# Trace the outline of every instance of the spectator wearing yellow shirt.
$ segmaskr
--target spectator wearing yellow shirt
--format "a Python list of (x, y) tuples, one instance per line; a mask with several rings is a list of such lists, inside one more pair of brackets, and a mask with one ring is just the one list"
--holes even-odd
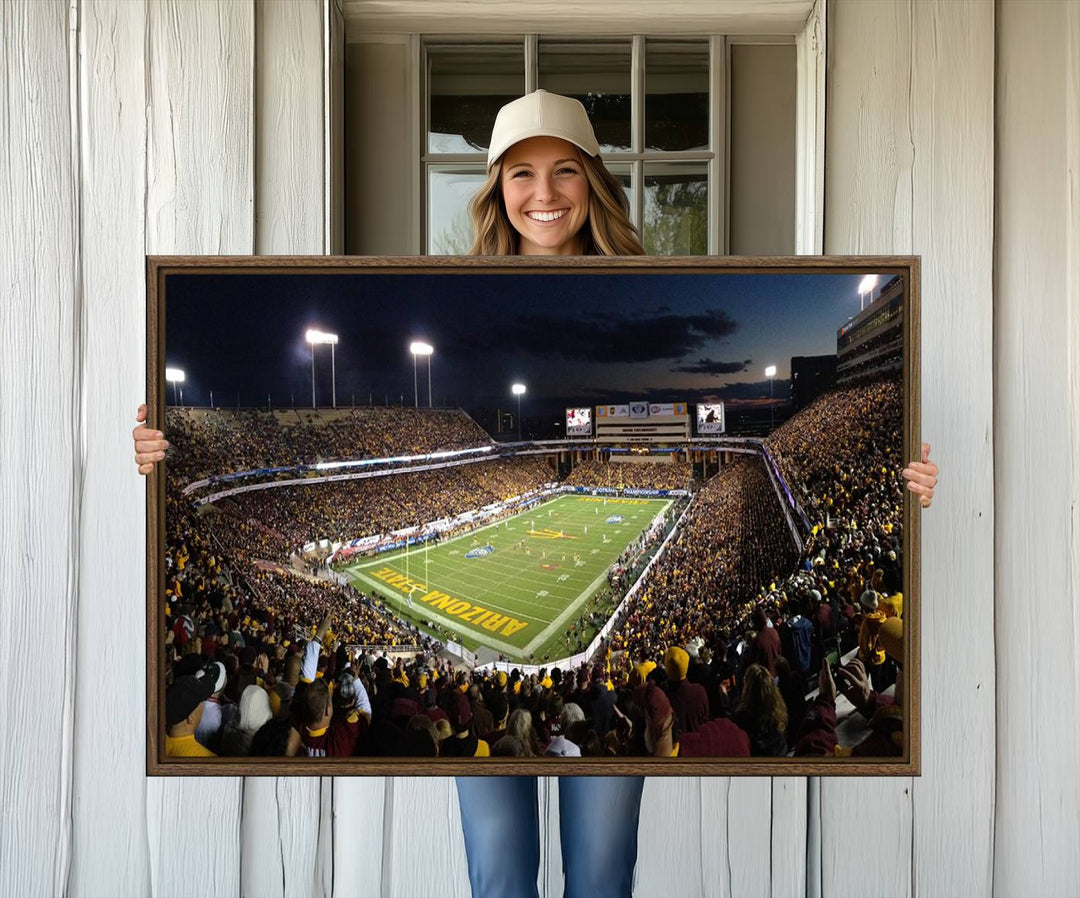
[(197, 742), (195, 738), (195, 731), (202, 717), (203, 702), (213, 694), (216, 682), (218, 665), (212, 665), (191, 675), (180, 676), (166, 691), (166, 724), (165, 757), (217, 757), (214, 753)]

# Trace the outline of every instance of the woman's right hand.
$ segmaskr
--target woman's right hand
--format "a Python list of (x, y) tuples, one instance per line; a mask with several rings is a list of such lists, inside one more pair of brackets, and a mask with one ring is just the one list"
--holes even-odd
[(162, 432), (151, 429), (144, 424), (147, 418), (147, 406), (143, 403), (138, 409), (136, 420), (141, 423), (132, 430), (135, 452), (135, 461), (138, 466), (139, 473), (144, 475), (153, 470), (154, 465), (165, 458), (165, 451), (169, 446)]

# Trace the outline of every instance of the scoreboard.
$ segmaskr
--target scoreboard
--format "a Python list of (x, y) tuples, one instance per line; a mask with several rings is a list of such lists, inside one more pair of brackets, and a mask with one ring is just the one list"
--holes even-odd
[(566, 408), (566, 429), (565, 433), (567, 437), (592, 435), (592, 409), (588, 407), (581, 408)]
[(687, 402), (655, 403), (638, 401), (625, 404), (598, 405), (595, 410), (596, 439), (612, 442), (640, 442), (666, 443), (685, 441), (690, 438), (690, 419)]
[(725, 411), (724, 403), (698, 403), (697, 408), (697, 431), (698, 435), (711, 434), (721, 434), (726, 432)]

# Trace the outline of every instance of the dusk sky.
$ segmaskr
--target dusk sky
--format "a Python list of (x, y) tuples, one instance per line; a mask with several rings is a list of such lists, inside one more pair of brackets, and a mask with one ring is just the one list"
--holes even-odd
[[(235, 406), (237, 390), (243, 405), (265, 405), (268, 392), (275, 406), (311, 405), (311, 353), (303, 335), (309, 327), (339, 334), (336, 356), (338, 405), (376, 403), (413, 404), (413, 363), (407, 347), (414, 338), (433, 344), (432, 378), (435, 403), (473, 407), (511, 406), (510, 385), (518, 380), (528, 386), (522, 414), (557, 413), (566, 405), (589, 405), (636, 400), (691, 402), (769, 397), (765, 366), (776, 364), (775, 396), (786, 396), (791, 356), (835, 354), (836, 330), (859, 310), (857, 287), (863, 275), (785, 274), (506, 274), (459, 272), (409, 275), (236, 274), (170, 275), (167, 282), (166, 364), (185, 370), (184, 399), (189, 405), (207, 405), (213, 389), (216, 405)], [(331, 404), (331, 351), (318, 345), (315, 357), (317, 404)], [(427, 405), (426, 360), (418, 363), (421, 405)]]

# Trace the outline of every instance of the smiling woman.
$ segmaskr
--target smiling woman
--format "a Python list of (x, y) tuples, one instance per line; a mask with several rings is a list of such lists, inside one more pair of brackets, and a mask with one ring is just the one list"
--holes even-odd
[(566, 141), (555, 137), (534, 137), (517, 143), (507, 151), (501, 166), (501, 186), (505, 209), (511, 224), (520, 236), (519, 251), (522, 255), (582, 255), (583, 240), (580, 233), (588, 214), (589, 188), (578, 149)]
[(471, 255), (644, 255), (637, 231), (629, 220), (629, 205), (622, 187), (599, 158), (599, 147), (583, 106), (576, 100), (539, 90), (503, 106), (496, 119), (488, 153), (488, 178), (469, 205), (475, 234)]

